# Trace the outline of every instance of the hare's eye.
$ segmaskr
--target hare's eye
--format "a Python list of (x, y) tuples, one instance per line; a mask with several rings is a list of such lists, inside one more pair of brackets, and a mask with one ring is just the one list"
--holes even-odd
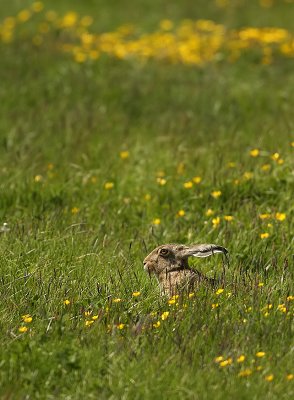
[(160, 255), (166, 256), (169, 252), (169, 250), (165, 248), (162, 248), (160, 251)]

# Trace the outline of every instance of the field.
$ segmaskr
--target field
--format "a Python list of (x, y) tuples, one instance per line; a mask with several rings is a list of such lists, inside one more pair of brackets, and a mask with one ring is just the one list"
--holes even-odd
[[(194, 399), (289, 399), (294, 397), (293, 328), (294, 156), (294, 76), (293, 1), (279, 0), (202, 0), (58, 1), (37, 2), (13, 0), (0, 3), (0, 277), (1, 296), (0, 323), (0, 399)], [(227, 247), (230, 253), (229, 266), (219, 255), (203, 260), (191, 260), (190, 264), (210, 277), (220, 277), (219, 287), (202, 286), (193, 293), (169, 298), (160, 295), (156, 279), (144, 272), (142, 261), (151, 250), (163, 243), (215, 243)]]

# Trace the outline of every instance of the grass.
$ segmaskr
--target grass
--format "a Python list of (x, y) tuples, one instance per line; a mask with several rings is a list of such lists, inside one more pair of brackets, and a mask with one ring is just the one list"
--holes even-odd
[[(290, 399), (293, 395), (292, 319), (293, 315), (293, 111), (294, 106), (292, 60), (280, 56), (263, 66), (251, 53), (234, 62), (212, 62), (199, 67), (155, 61), (118, 60), (105, 55), (95, 62), (75, 63), (69, 55), (55, 51), (51, 45), (34, 48), (29, 36), (1, 46), (0, 79), (0, 172), (0, 225), (7, 223), (10, 231), (0, 233), (1, 305), (0, 396), (4, 399), (150, 399), (229, 399)], [(193, 2), (141, 2), (71, 2), (71, 8), (84, 15), (93, 15), (95, 32), (112, 31), (121, 23), (134, 22), (144, 31), (152, 31), (160, 19), (209, 18), (233, 28), (248, 26), (280, 26), (283, 14), (283, 27), (289, 28), (294, 14), (286, 2), (275, 2), (271, 8), (261, 8), (255, 0), (249, 4), (232, 2), (224, 10), (204, 1), (196, 8)], [(222, 293), (203, 286), (191, 297), (171, 300), (160, 297), (156, 281), (144, 274), (142, 260), (156, 245), (169, 242), (188, 243), (210, 242), (226, 246), (230, 252), (230, 268), (224, 267), (220, 256), (190, 263), (210, 276), (223, 276)], [(0, 6), (1, 20), (32, 3), (14, 0)], [(69, 10), (68, 1), (45, 2), (45, 6), (62, 13)], [(203, 179), (189, 190), (183, 186), (198, 175)], [(221, 190), (221, 197), (213, 198), (211, 192)], [(260, 151), (255, 158), (249, 154), (254, 148)], [(225, 215), (234, 216), (231, 222), (224, 220)], [(27, 22), (29, 29), (34, 29), (34, 22)], [(182, 217), (177, 216), (179, 210), (186, 211)], [(105, 183), (114, 183), (106, 190)]]

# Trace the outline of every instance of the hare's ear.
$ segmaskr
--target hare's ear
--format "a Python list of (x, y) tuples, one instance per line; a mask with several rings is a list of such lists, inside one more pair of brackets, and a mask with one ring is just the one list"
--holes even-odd
[(201, 244), (199, 245), (193, 245), (187, 248), (183, 251), (183, 256), (186, 257), (192, 256), (196, 257), (203, 258), (213, 255), (217, 253), (222, 253), (226, 255), (227, 255), (228, 251), (226, 248), (213, 244)]

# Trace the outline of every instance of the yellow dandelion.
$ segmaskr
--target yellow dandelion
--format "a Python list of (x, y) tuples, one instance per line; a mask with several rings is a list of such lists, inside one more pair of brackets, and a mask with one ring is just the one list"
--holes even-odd
[(261, 170), (267, 172), (265, 171), (269, 171), (271, 169), (271, 165), (269, 164), (265, 164), (261, 166)]
[(137, 297), (141, 295), (141, 292), (140, 291), (136, 291), (132, 293), (133, 298), (134, 297)]
[(195, 293), (189, 293), (188, 297), (191, 298), (193, 298), (195, 295)]
[(229, 222), (233, 221), (234, 217), (230, 215), (225, 215), (224, 218), (225, 221)]
[(267, 227), (272, 228), (273, 226), (273, 224), (269, 223), (268, 222)]
[(85, 322), (85, 326), (87, 327), (91, 326), (94, 322), (93, 320), (88, 320), (86, 321)]
[(222, 194), (223, 193), (219, 190), (216, 190), (211, 192), (211, 196), (216, 199), (220, 197)]
[(19, 12), (17, 16), (18, 20), (23, 23), (28, 21), (29, 20), (31, 16), (31, 12), (28, 10), (23, 10)]
[(18, 328), (18, 330), (20, 333), (24, 333), (28, 331), (28, 327), (24, 326), (22, 326)]
[(152, 221), (153, 225), (160, 225), (161, 223), (161, 222), (160, 218), (157, 218), (153, 219), (153, 223)]
[(286, 308), (285, 304), (281, 304), (279, 305), (278, 305), (277, 309), (281, 312), (286, 313), (287, 312), (287, 308)]
[(42, 2), (38, 1), (36, 2), (34, 2), (31, 7), (33, 11), (37, 13), (43, 10), (44, 6)]
[(224, 291), (224, 289), (223, 288), (219, 288), (216, 292), (216, 295), (219, 295), (223, 293)]
[(125, 327), (125, 324), (121, 323), (117, 325), (117, 327), (120, 331), (121, 330)]
[(228, 168), (235, 168), (236, 167), (236, 163), (234, 162), (228, 162), (227, 165)]
[(294, 141), (293, 141), (290, 143), (291, 147), (294, 147)]
[(98, 315), (93, 315), (92, 318), (93, 322), (94, 321), (98, 319)]
[(257, 286), (259, 287), (263, 287), (264, 285), (264, 283), (263, 282), (259, 282)]
[(246, 358), (245, 355), (240, 355), (237, 359), (237, 363), (241, 363), (245, 361)]
[(193, 186), (193, 182), (192, 181), (188, 181), (183, 184), (183, 185), (185, 189), (191, 189)]
[(71, 213), (75, 215), (75, 214), (79, 213), (80, 209), (78, 207), (74, 207), (71, 209)]
[(90, 316), (92, 313), (92, 311), (85, 311), (84, 313), (85, 317)]
[(200, 184), (202, 180), (203, 179), (199, 176), (196, 176), (192, 178), (192, 181), (196, 184)]
[(252, 172), (246, 171), (243, 175), (244, 179), (247, 180), (251, 180), (253, 178), (254, 174)]
[(215, 217), (217, 218), (213, 218), (212, 221), (213, 227), (215, 227), (219, 225), (220, 223), (220, 217)]
[(162, 313), (161, 318), (162, 320), (166, 320), (167, 319), (169, 315), (169, 311), (166, 311)]
[(207, 215), (205, 216), (210, 216), (214, 214), (214, 211), (212, 209), (208, 209), (205, 214)]
[(37, 175), (34, 177), (34, 181), (38, 183), (43, 181), (43, 176), (41, 175)]
[(225, 367), (231, 365), (233, 360), (231, 359), (233, 358), (227, 358), (229, 359), (220, 362), (219, 364), (221, 367)]
[(286, 378), (289, 382), (290, 381), (294, 379), (294, 374), (287, 374)]
[(172, 305), (176, 303), (176, 299), (172, 298), (173, 299), (168, 300), (168, 304)]
[(157, 179), (157, 183), (162, 186), (166, 185), (167, 182), (166, 179), (159, 177)]
[(259, 214), (259, 218), (262, 219), (262, 220), (271, 218), (271, 214), (267, 213), (262, 213), (264, 214)]
[(291, 301), (294, 300), (294, 296), (291, 295), (287, 297), (287, 301)]
[(156, 328), (158, 328), (161, 324), (161, 322), (159, 321), (155, 322), (157, 323), (153, 323), (153, 327)]
[(112, 182), (106, 182), (104, 185), (104, 189), (109, 190), (110, 190), (114, 187), (114, 183)]
[(284, 213), (277, 212), (275, 215), (275, 219), (279, 221), (284, 221), (286, 218), (286, 214)]
[(63, 302), (64, 305), (69, 305), (71, 303), (69, 299), (65, 299)]
[(272, 374), (268, 374), (270, 375), (266, 375), (264, 379), (269, 382), (273, 381), (274, 377), (274, 375)]
[(261, 233), (260, 236), (261, 239), (265, 239), (269, 237), (270, 236), (268, 232), (263, 232), (265, 233)]
[(185, 215), (185, 211), (181, 209), (181, 210), (178, 211), (177, 214), (178, 217), (183, 217)]
[(277, 164), (279, 165), (283, 165), (285, 161), (284, 160), (280, 158), (280, 159), (277, 160)]
[(257, 157), (261, 154), (260, 153), (259, 149), (252, 149), (250, 152), (250, 156), (253, 157)]
[(246, 369), (245, 369), (239, 372), (238, 375), (240, 377), (247, 377), (251, 375), (252, 374), (252, 370), (248, 368)]
[(276, 161), (280, 158), (280, 154), (276, 152), (277, 153), (272, 154), (271, 156), (272, 160)]
[(33, 319), (30, 314), (27, 314), (22, 316), (22, 320), (26, 323), (31, 323)]
[(118, 303), (122, 301), (122, 299), (120, 298), (117, 298), (113, 299), (114, 304), (115, 303)]
[(217, 357), (213, 360), (217, 363), (218, 363), (224, 360), (224, 357), (223, 356), (219, 356)]
[(219, 307), (219, 303), (213, 303), (211, 306), (212, 309), (215, 309)]
[(267, 354), (265, 352), (261, 351), (260, 351), (256, 353), (256, 357), (261, 358), (265, 356)]
[(129, 151), (121, 151), (119, 155), (120, 155), (120, 158), (124, 160), (129, 158)]

